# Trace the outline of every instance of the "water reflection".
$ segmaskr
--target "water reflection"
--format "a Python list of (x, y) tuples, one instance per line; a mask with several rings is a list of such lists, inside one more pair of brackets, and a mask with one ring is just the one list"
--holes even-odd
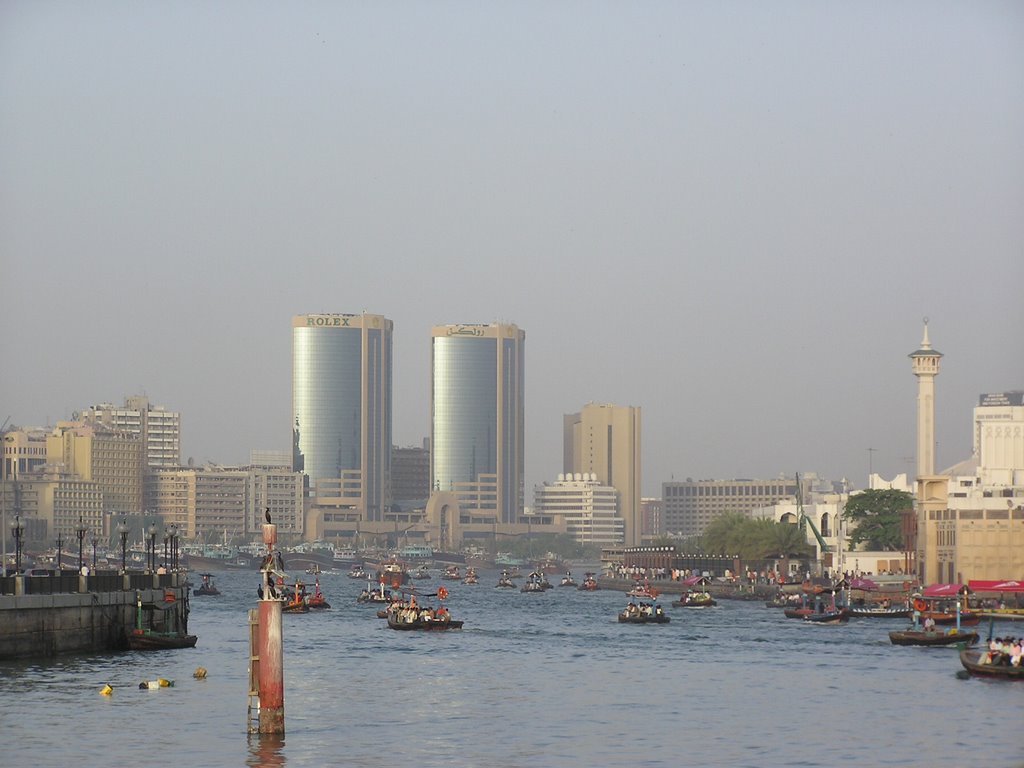
[(245, 765), (255, 768), (280, 768), (286, 764), (286, 758), (283, 752), (285, 744), (285, 737), (281, 734), (254, 734), (249, 736), (248, 745), (248, 754)]

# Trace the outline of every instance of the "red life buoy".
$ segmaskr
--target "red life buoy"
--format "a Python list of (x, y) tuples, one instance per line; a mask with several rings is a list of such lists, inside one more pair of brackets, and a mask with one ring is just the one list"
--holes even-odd
[(447, 590), (444, 586), (440, 586), (438, 590), (437, 595), (439, 599), (443, 600), (447, 598), (448, 594)]
[(923, 612), (928, 608), (927, 604), (924, 600), (919, 598), (914, 600), (913, 606), (915, 610), (919, 612)]

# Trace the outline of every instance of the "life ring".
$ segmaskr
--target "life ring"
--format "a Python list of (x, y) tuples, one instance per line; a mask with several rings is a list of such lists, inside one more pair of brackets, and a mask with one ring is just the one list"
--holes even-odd
[(914, 609), (920, 612), (924, 612), (928, 608), (927, 602), (919, 598), (914, 600), (913, 605)]
[(441, 600), (445, 600), (448, 596), (448, 590), (444, 586), (440, 586), (437, 592), (437, 597)]

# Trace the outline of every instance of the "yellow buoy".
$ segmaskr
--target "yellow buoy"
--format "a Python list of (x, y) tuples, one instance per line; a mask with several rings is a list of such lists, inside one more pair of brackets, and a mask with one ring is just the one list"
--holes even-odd
[(192, 676), (196, 679), (206, 679), (207, 675), (207, 670), (203, 667), (199, 666), (195, 671)]
[(165, 679), (161, 677), (158, 681), (160, 687), (174, 687), (174, 681)]
[(109, 684), (106, 684), (100, 691), (101, 694), (107, 696), (111, 695), (113, 690)]

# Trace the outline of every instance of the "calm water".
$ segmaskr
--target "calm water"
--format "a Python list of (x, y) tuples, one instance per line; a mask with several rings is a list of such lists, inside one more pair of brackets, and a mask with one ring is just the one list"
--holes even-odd
[[(328, 573), (320, 579), (333, 610), (285, 617), (285, 738), (246, 735), (248, 634), (247, 609), (255, 606), (256, 573), (221, 573), (222, 598), (193, 598), (190, 629), (200, 636), (197, 648), (153, 654), (136, 652), (0, 665), (0, 733), (4, 733), (3, 765), (286, 766), (492, 766), (496, 768), (563, 766), (934, 766), (945, 765), (1024, 766), (1024, 683), (957, 679), (959, 664), (954, 650), (893, 647), (885, 633), (903, 621), (857, 620), (838, 627), (806, 625), (756, 603), (724, 602), (712, 610), (669, 609), (673, 623), (660, 626), (619, 625), (614, 618), (626, 599), (617, 592), (584, 593), (560, 587), (538, 595), (494, 588), (498, 574), (484, 571), (477, 587), (448, 582), (450, 612), (467, 623), (461, 633), (398, 633), (375, 617), (377, 606), (354, 603), (363, 583)], [(176, 680), (173, 689), (137, 690), (138, 682), (161, 677)], [(205, 682), (191, 677), (198, 665), (210, 670)], [(110, 698), (98, 693), (108, 681), (116, 689)], [(442, 583), (436, 579), (416, 584), (430, 590)], [(1024, 625), (996, 627), (1024, 633)]]

